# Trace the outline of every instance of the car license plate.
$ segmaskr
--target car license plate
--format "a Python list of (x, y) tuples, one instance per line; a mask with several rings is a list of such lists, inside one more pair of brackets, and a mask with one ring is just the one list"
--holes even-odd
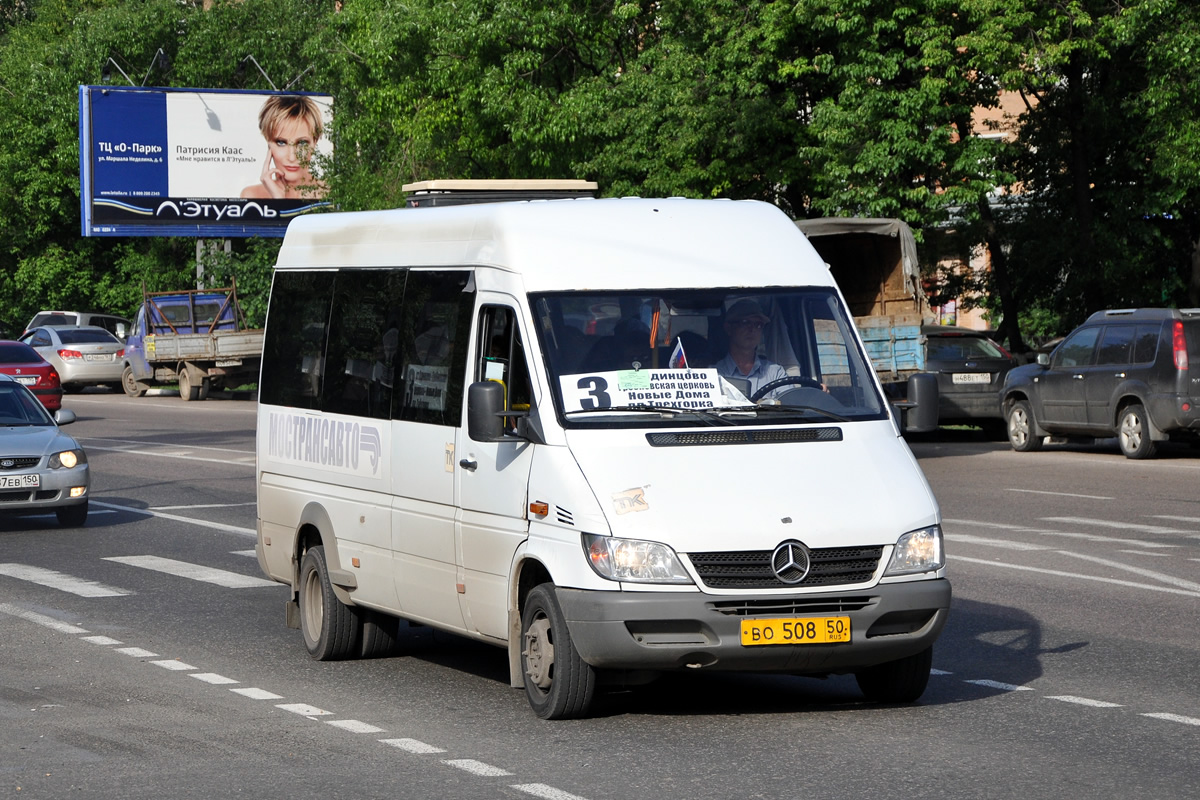
[(0, 489), (40, 488), (40, 475), (36, 474), (26, 474), (24, 475), (16, 475), (0, 476)]
[(842, 643), (850, 641), (850, 618), (843, 616), (833, 617), (787, 618), (767, 619), (745, 619), (741, 621), (741, 645), (746, 646), (816, 644), (829, 643)]
[(84, 358), (86, 361), (97, 362), (112, 362), (112, 354), (85, 354)]
[(991, 382), (991, 373), (952, 373), (952, 382), (955, 384), (984, 384)]
[(23, 385), (29, 386), (37, 384), (38, 378), (35, 376), (17, 376), (17, 382)]

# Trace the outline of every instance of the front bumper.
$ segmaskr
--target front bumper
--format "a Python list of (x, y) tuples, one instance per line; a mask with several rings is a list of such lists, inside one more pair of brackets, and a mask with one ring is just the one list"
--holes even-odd
[[(797, 596), (759, 595), (714, 596), (701, 593), (635, 592), (603, 592), (559, 588), (556, 593), (574, 643), (582, 659), (593, 667), (607, 669), (640, 669), (662, 671), (701, 667), (735, 671), (764, 671), (809, 674), (845, 673), (915, 654), (932, 645), (945, 625), (952, 592), (946, 579), (881, 584), (862, 592), (836, 592)], [(742, 646), (739, 625), (744, 618), (816, 617), (820, 616), (849, 616), (851, 623), (851, 642), (838, 644)]]
[[(37, 488), (23, 489), (0, 489), (0, 513), (21, 514), (34, 514), (60, 507), (81, 504), (87, 501), (90, 494), (90, 473), (88, 464), (81, 464), (74, 468), (57, 470), (43, 469), (39, 470), (41, 486)], [(74, 487), (85, 487), (82, 496), (72, 498), (69, 491)]]

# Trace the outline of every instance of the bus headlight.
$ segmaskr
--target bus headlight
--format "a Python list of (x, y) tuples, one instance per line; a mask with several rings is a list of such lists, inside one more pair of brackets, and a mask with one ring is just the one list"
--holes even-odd
[(945, 565), (945, 561), (940, 524), (909, 532), (901, 536), (897, 542), (884, 576), (891, 576), (927, 572), (940, 569)]
[(591, 567), (602, 577), (610, 580), (624, 582), (692, 584), (692, 581), (673, 550), (665, 544), (584, 533), (582, 537), (585, 554)]

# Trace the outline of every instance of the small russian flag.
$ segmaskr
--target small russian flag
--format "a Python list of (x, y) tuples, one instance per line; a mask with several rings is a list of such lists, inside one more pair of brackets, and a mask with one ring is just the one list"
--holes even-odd
[(677, 337), (677, 343), (669, 359), (668, 368), (673, 369), (687, 369), (688, 367), (686, 356), (681, 339)]

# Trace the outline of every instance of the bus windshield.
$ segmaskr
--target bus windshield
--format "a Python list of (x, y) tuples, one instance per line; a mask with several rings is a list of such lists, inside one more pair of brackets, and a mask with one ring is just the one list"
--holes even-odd
[(565, 425), (660, 424), (662, 420), (701, 424), (822, 423), (885, 418), (888, 413), (836, 292), (827, 287), (776, 289), (699, 289), (542, 293), (530, 297), (558, 411)]

